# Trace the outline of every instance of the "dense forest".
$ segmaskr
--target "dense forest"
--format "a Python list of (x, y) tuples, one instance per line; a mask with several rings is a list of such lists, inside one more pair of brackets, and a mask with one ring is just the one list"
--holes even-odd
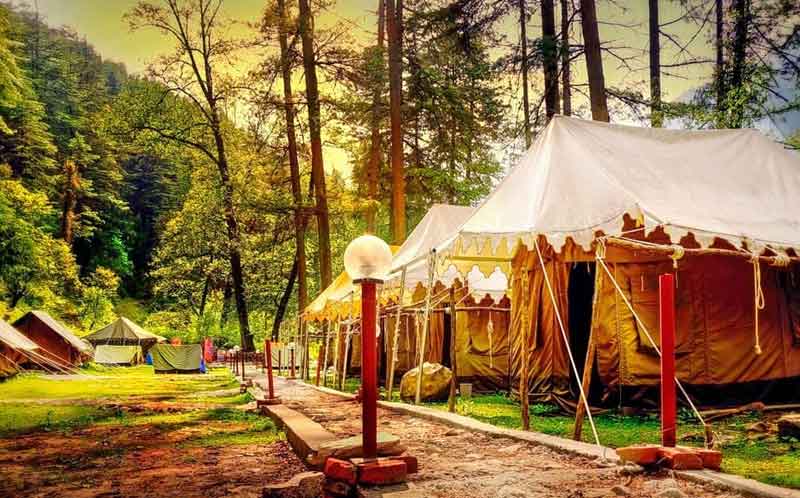
[[(788, 147), (800, 147), (800, 59), (800, 3), (790, 0), (649, 0), (641, 21), (630, 26), (602, 16), (626, 6), (604, 0), (376, 0), (369, 30), (337, 14), (334, 0), (265, 0), (261, 19), (229, 19), (222, 0), (141, 0), (125, 17), (133, 33), (151, 29), (164, 35), (164, 53), (148, 55), (149, 67), (140, 74), (129, 74), (123, 65), (104, 59), (86, 38), (68, 28), (51, 26), (34, 8), (0, 3), (0, 318), (13, 319), (32, 308), (45, 309), (81, 332), (93, 331), (122, 313), (163, 335), (194, 341), (209, 335), (224, 345), (241, 344), (248, 349), (266, 336), (289, 335), (297, 326), (297, 314), (341, 269), (341, 253), (352, 238), (368, 230), (398, 245), (432, 203), (477, 204), (555, 113), (657, 127), (728, 128), (760, 126)], [(699, 69), (707, 76), (681, 98), (665, 99), (665, 84)], [(637, 47), (604, 36), (611, 30), (636, 32)], [(351, 170), (330, 163), (331, 151), (348, 158)], [(622, 85), (606, 83), (610, 71), (618, 75)], [(320, 15), (337, 21), (319, 25)]]

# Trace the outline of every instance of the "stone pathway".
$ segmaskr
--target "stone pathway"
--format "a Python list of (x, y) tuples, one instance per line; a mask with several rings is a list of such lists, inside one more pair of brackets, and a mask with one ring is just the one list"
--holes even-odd
[[(606, 467), (591, 459), (563, 454), (539, 445), (457, 429), (435, 422), (379, 408), (379, 429), (399, 436), (410, 453), (418, 457), (421, 472), (410, 476), (410, 482), (425, 496), (441, 498), (487, 498), (596, 498), (622, 496), (645, 498), (660, 497), (737, 498), (741, 495), (674, 478), (668, 471), (656, 475), (630, 474), (620, 467)], [(288, 407), (300, 411), (338, 436), (347, 437), (360, 434), (360, 405), (337, 396), (321, 392), (303, 384), (277, 378), (276, 393)], [(262, 386), (265, 382), (264, 377), (254, 371), (256, 383)]]

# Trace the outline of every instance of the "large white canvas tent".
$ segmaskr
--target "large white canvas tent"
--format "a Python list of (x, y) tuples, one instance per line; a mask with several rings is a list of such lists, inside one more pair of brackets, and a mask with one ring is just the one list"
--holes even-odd
[[(719, 130), (697, 131), (638, 128), (556, 116), (492, 194), (437, 252), (457, 262), (460, 255), (489, 248), (491, 255), (512, 255), (511, 288), (511, 383), (542, 401), (576, 399), (583, 364), (596, 371), (604, 387), (623, 399), (623, 386), (632, 393), (659, 383), (658, 316), (658, 275), (667, 272), (677, 274), (677, 377), (708, 397), (703, 399), (712, 404), (734, 400), (713, 397), (724, 386), (739, 386), (732, 392), (757, 398), (766, 393), (795, 392), (800, 373), (800, 273), (797, 262), (800, 238), (800, 158), (754, 130)], [(775, 382), (794, 382), (793, 389), (773, 389)]]

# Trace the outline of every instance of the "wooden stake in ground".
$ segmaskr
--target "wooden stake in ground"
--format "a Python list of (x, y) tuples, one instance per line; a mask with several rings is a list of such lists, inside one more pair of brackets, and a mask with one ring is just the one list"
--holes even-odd
[(271, 341), (266, 340), (264, 354), (267, 367), (268, 391), (269, 399), (274, 399), (274, 388), (273, 377), (272, 360), (272, 356)]
[(392, 348), (390, 358), (388, 379), (387, 382), (387, 400), (391, 401), (393, 389), (394, 379), (397, 357), (397, 350), (399, 343), (399, 335), (402, 316), (402, 307), (405, 288), (406, 268), (404, 267), (401, 272), (399, 295), (398, 296), (395, 326), (392, 338)]
[(423, 328), (421, 336), (419, 357), (418, 372), (415, 397), (415, 404), (420, 404), (421, 398), (423, 370), (429, 323), (431, 299), (433, 291), (434, 267), (436, 263), (436, 255), (433, 251), (428, 259), (428, 285), (426, 290), (425, 305), (423, 317)]
[(449, 412), (454, 413), (456, 404), (457, 376), (456, 349), (457, 318), (455, 289), (451, 285), (450, 292), (450, 355), (452, 374), (449, 397), (448, 400), (448, 408)]
[[(528, 362), (529, 358), (528, 349), (528, 332), (530, 328), (528, 321), (528, 303), (523, 303), (521, 320), (522, 334), (521, 359), (520, 388), (520, 403), (522, 426), (523, 430), (530, 430), (530, 425), (529, 402), (528, 369)], [(522, 274), (521, 289), (523, 294), (527, 295), (528, 285), (528, 276), (529, 270), (524, 269)]]
[[(591, 386), (591, 381), (594, 362), (596, 354), (596, 341), (595, 328), (598, 324), (599, 304), (599, 299), (602, 291), (603, 279), (599, 268), (595, 268), (595, 275), (594, 292), (592, 314), (590, 322), (590, 328), (587, 351), (582, 378), (582, 385), (583, 391), (588, 396), (589, 390)], [(577, 441), (581, 441), (583, 421), (586, 414), (586, 409), (584, 404), (579, 402), (577, 406), (575, 418), (575, 423), (573, 431), (573, 439)]]

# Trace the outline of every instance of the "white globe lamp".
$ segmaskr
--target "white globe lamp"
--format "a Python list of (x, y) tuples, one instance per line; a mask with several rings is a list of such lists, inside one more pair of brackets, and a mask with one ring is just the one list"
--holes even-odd
[(384, 281), (391, 267), (392, 253), (388, 244), (378, 237), (371, 235), (364, 235), (355, 239), (349, 244), (344, 253), (344, 262), (345, 270), (353, 281), (360, 282), (365, 280)]

